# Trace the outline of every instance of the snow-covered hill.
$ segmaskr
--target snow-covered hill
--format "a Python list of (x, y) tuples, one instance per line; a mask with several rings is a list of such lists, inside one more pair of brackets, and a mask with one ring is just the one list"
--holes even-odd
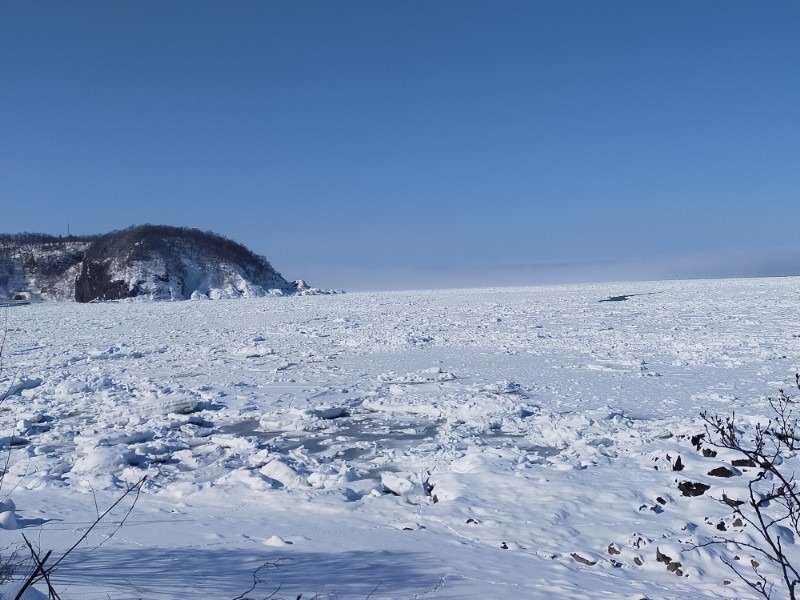
[(144, 225), (96, 236), (62, 238), (38, 234), (0, 235), (0, 298), (24, 300), (74, 300), (81, 302), (124, 299), (137, 297), (156, 300), (211, 299), (319, 292), (301, 282), (289, 282), (278, 273), (264, 257), (256, 255), (245, 247), (219, 235), (198, 230), (165, 226)]

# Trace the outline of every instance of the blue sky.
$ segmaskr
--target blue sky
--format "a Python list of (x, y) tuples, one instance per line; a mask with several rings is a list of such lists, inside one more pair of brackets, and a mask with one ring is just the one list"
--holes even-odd
[(265, 254), (284, 275), (325, 287), (378, 289), (619, 279), (800, 273), (800, 3), (748, 1), (392, 2), (137, 2), (4, 2), (0, 6), (0, 231), (96, 233), (147, 222), (212, 229)]

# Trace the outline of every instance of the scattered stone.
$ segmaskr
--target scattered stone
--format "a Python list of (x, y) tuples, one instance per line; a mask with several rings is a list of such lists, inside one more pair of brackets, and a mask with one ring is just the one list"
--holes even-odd
[(721, 477), (725, 477), (725, 478), (733, 476), (735, 473), (730, 469), (724, 466), (720, 466), (708, 472), (708, 476)]
[(691, 440), (692, 446), (693, 444), (698, 451), (699, 451), (701, 447), (701, 442), (705, 437), (705, 433), (703, 433), (692, 436), (690, 442)]
[(744, 526), (744, 524), (741, 518), (740, 517), (736, 517), (732, 524), (735, 527), (739, 527), (739, 528)]
[(676, 575), (682, 575), (682, 572), (679, 572), (680, 568), (683, 565), (679, 562), (675, 561), (671, 562), (667, 565), (667, 570), (670, 572), (676, 573)]
[(737, 459), (733, 460), (731, 464), (735, 467), (745, 467), (754, 468), (756, 465), (752, 460), (744, 458), (746, 459)]
[(681, 568), (683, 564), (678, 561), (673, 561), (671, 557), (663, 553), (657, 548), (656, 557), (658, 562), (666, 564), (668, 571), (674, 573), (679, 576), (683, 575)]
[(638, 566), (642, 566), (643, 564), (643, 562), (641, 558), (639, 557), (634, 557), (634, 563)]
[(660, 496), (656, 498), (656, 501), (663, 506), (664, 505), (666, 504), (666, 500), (662, 497), (660, 497)]
[(511, 541), (506, 542), (502, 542), (501, 549), (510, 550), (526, 550), (526, 548), (518, 543)]
[(673, 465), (672, 470), (675, 471), (681, 471), (685, 468), (681, 460), (681, 456), (678, 456), (676, 461)]
[(744, 504), (744, 501), (740, 500), (735, 500), (730, 498), (725, 494), (723, 492), (722, 501), (722, 502), (731, 507), (734, 508)]
[(614, 543), (610, 543), (607, 549), (608, 554), (613, 555), (617, 555), (621, 554), (621, 552), (616, 546)]
[(473, 518), (469, 518), (466, 520), (466, 524), (478, 524), (478, 522)]
[(720, 531), (727, 531), (727, 528), (724, 522), (725, 521), (720, 520), (720, 522), (716, 524), (716, 529)]
[(678, 484), (678, 488), (681, 492), (683, 496), (692, 497), (703, 495), (711, 487), (707, 484), (684, 481)]
[(759, 568), (760, 564), (759, 562), (753, 559), (751, 559), (751, 565), (753, 569), (755, 569)]
[(702, 451), (703, 456), (709, 458), (713, 458), (717, 456), (717, 452), (716, 451), (709, 448), (704, 448)]
[(593, 561), (573, 552), (569, 555), (577, 562), (589, 566), (597, 565), (597, 561)]
[(733, 582), (730, 580), (727, 579), (723, 580), (723, 585), (729, 585)]

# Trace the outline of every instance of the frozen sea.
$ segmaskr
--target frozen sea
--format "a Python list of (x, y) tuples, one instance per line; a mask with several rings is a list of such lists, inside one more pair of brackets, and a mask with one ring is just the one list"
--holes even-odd
[[(754, 534), (731, 524), (731, 509), (716, 500), (746, 494), (747, 470), (722, 480), (707, 471), (730, 462), (730, 456), (704, 457), (689, 440), (704, 429), (700, 411), (732, 415), (747, 429), (771, 414), (767, 398), (792, 387), (800, 362), (800, 278), (672, 281), (542, 287), (355, 294), (211, 301), (36, 304), (0, 309), (6, 328), (0, 389), (11, 392), (0, 406), (1, 459), (8, 460), (0, 500), (16, 504), (0, 521), (0, 548), (9, 548), (25, 535), (56, 555), (73, 544), (127, 484), (149, 475), (134, 510), (118, 530), (124, 510), (115, 511), (61, 565), (52, 579), (63, 599), (291, 598), (387, 599), (586, 598), (750, 598), (754, 593), (721, 562), (732, 550), (721, 545), (692, 548), (703, 541)], [(685, 479), (711, 486), (703, 496), (685, 498), (676, 486)], [(657, 560), (657, 552), (681, 563), (678, 571)], [(799, 554), (789, 533), (786, 551)], [(685, 469), (672, 470), (678, 455)]]

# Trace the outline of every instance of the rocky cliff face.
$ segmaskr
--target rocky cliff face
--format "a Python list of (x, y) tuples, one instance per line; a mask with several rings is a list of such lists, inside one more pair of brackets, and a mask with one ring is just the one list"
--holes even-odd
[(243, 246), (216, 234), (190, 229), (162, 226), (145, 225), (97, 236), (63, 238), (34, 234), (0, 235), (0, 298), (40, 300), (74, 300), (82, 302), (136, 298), (167, 300), (210, 298), (256, 297), (271, 294), (308, 293), (318, 291), (285, 280), (264, 257), (256, 255)]

